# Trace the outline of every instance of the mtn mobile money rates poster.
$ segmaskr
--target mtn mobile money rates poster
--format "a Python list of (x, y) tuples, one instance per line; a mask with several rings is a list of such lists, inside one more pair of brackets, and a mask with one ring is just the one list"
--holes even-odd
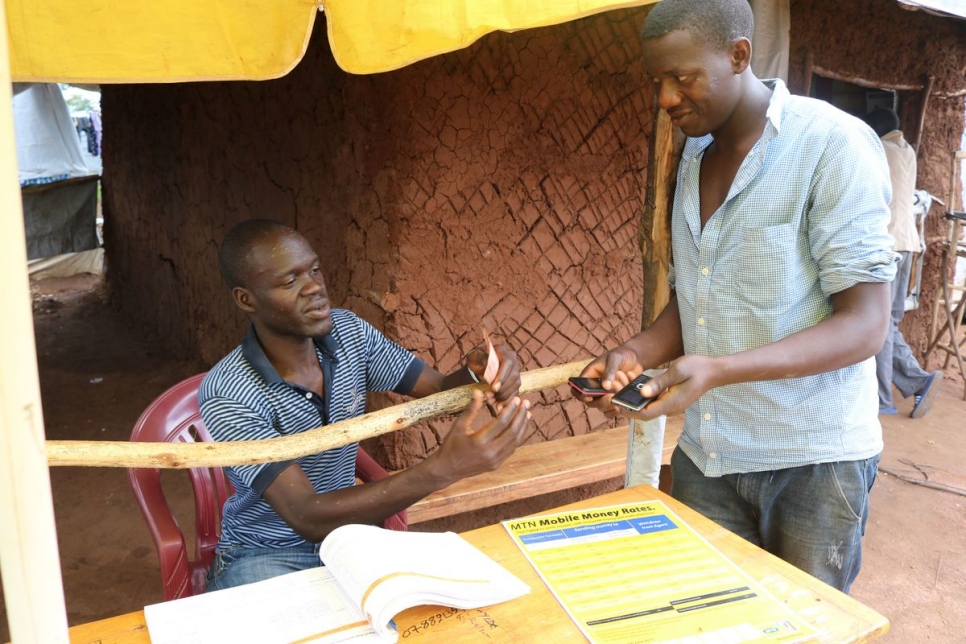
[(661, 500), (560, 513), (503, 522), (505, 529), (581, 631), (593, 644), (702, 644), (707, 642), (790, 644), (814, 639), (816, 632), (679, 518)]

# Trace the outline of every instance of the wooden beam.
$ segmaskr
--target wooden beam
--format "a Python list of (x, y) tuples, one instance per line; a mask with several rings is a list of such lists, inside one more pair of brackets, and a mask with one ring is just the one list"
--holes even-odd
[(24, 225), (15, 145), (5, 3), (0, 2), (0, 139), (3, 143), (0, 152), (0, 289), (4, 296), (4, 329), (0, 336), (0, 497), (0, 565), (10, 633), (14, 642), (68, 643), (68, 630), (49, 474), (44, 447), (44, 432), (28, 276)]
[[(373, 412), (366, 415), (317, 428), (295, 435), (266, 440), (226, 442), (162, 443), (116, 441), (47, 441), (47, 458), (50, 466), (82, 466), (181, 469), (201, 466), (218, 467), (290, 460), (395, 431), (444, 414), (457, 412), (465, 408), (470, 401), (473, 389), (482, 385), (469, 385)], [(524, 372), (521, 376), (521, 395), (563, 385), (568, 377), (577, 375), (590, 360), (585, 360)]]
[[(410, 525), (444, 517), (589, 484), (624, 477), (628, 452), (628, 425), (590, 433), (520, 446), (497, 470), (461, 480), (424, 498), (408, 508), (407, 519)], [(661, 462), (667, 464), (683, 428), (683, 414), (669, 418), (661, 450)]]
[(918, 91), (922, 89), (923, 85), (892, 83), (870, 79), (847, 73), (833, 71), (818, 65), (813, 65), (813, 72), (823, 77), (846, 82), (862, 87), (873, 89), (887, 89), (903, 91)]

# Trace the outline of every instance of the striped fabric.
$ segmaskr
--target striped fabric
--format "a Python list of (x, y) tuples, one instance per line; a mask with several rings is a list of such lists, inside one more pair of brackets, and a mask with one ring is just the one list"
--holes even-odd
[(20, 182), (21, 187), (24, 187), (34, 185), (44, 185), (54, 183), (68, 179), (69, 175), (67, 173), (48, 177), (40, 177), (22, 180)]
[[(424, 363), (349, 311), (334, 309), (332, 313), (333, 329), (329, 335), (316, 340), (316, 350), (324, 376), (324, 399), (306, 389), (283, 380), (266, 357), (252, 327), (242, 343), (218, 363), (205, 377), (199, 390), (199, 403), (205, 423), (215, 441), (262, 440), (296, 433), (365, 414), (367, 391), (393, 391), (408, 395), (422, 371)], [(292, 461), (225, 468), (236, 493), (225, 504), (219, 551), (229, 547), (282, 548), (305, 543), (260, 495)], [(354, 465), (358, 443), (347, 445), (297, 460), (319, 494), (354, 485)]]
[[(774, 84), (764, 132), (741, 165), (725, 201), (701, 230), (699, 180), (703, 152), (712, 142), (711, 135), (687, 140), (679, 168), (672, 220), (673, 268), (670, 279), (677, 293), (685, 353), (712, 356), (728, 355), (766, 345), (827, 319), (832, 313), (829, 297), (860, 282), (890, 282), (895, 274), (895, 257), (887, 230), (891, 182), (880, 142), (867, 125), (822, 101), (790, 95), (781, 81), (767, 81)], [(687, 410), (680, 447), (707, 476), (770, 470), (816, 463), (866, 459), (880, 452), (883, 446), (878, 414), (874, 358), (855, 365), (816, 376), (736, 384), (710, 390)]]

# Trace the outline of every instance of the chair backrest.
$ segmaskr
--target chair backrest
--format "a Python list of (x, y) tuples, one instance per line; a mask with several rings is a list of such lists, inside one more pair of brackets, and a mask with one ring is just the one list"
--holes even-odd
[[(188, 596), (204, 592), (206, 574), (213, 561), (220, 532), (221, 511), (225, 501), (232, 491), (222, 468), (197, 467), (188, 470), (193, 490), (195, 511), (195, 540), (193, 557), (189, 559), (183, 534), (162, 491), (159, 469), (128, 469), (128, 475), (136, 498), (158, 551), (165, 600)], [(203, 373), (181, 381), (164, 392), (141, 414), (132, 431), (131, 440), (151, 442), (191, 442), (212, 440), (200, 415), (197, 396)]]
[[(221, 467), (197, 467), (188, 470), (193, 490), (195, 511), (195, 540), (193, 558), (189, 559), (184, 535), (162, 491), (159, 469), (132, 468), (128, 470), (129, 480), (158, 552), (165, 600), (180, 598), (204, 592), (207, 572), (213, 562), (219, 538), (221, 513), (225, 502), (233, 491)], [(198, 388), (205, 374), (201, 373), (181, 381), (164, 392), (141, 414), (132, 431), (131, 440), (149, 442), (183, 442), (212, 441), (202, 419), (198, 404)], [(389, 474), (361, 448), (357, 452), (356, 475), (363, 482), (378, 480)], [(406, 511), (402, 511), (382, 522), (383, 528), (406, 531), (407, 527)]]

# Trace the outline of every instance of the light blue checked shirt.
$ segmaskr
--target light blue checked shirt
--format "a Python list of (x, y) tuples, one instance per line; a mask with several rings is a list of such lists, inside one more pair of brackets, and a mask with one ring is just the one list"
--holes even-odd
[[(724, 203), (701, 229), (699, 190), (701, 159), (713, 136), (687, 139), (680, 164), (672, 218), (673, 262), (670, 279), (677, 294), (685, 353), (712, 356), (727, 355), (769, 344), (828, 318), (833, 313), (829, 296), (862, 282), (888, 282), (895, 276), (895, 257), (887, 230), (891, 189), (888, 168), (879, 139), (864, 123), (824, 102), (790, 95), (781, 80), (765, 81), (773, 90), (763, 134), (741, 165)], [(710, 390), (688, 409), (679, 446), (707, 476), (772, 470), (817, 463), (866, 459), (882, 450), (874, 357), (861, 363), (815, 376), (736, 384)]]

